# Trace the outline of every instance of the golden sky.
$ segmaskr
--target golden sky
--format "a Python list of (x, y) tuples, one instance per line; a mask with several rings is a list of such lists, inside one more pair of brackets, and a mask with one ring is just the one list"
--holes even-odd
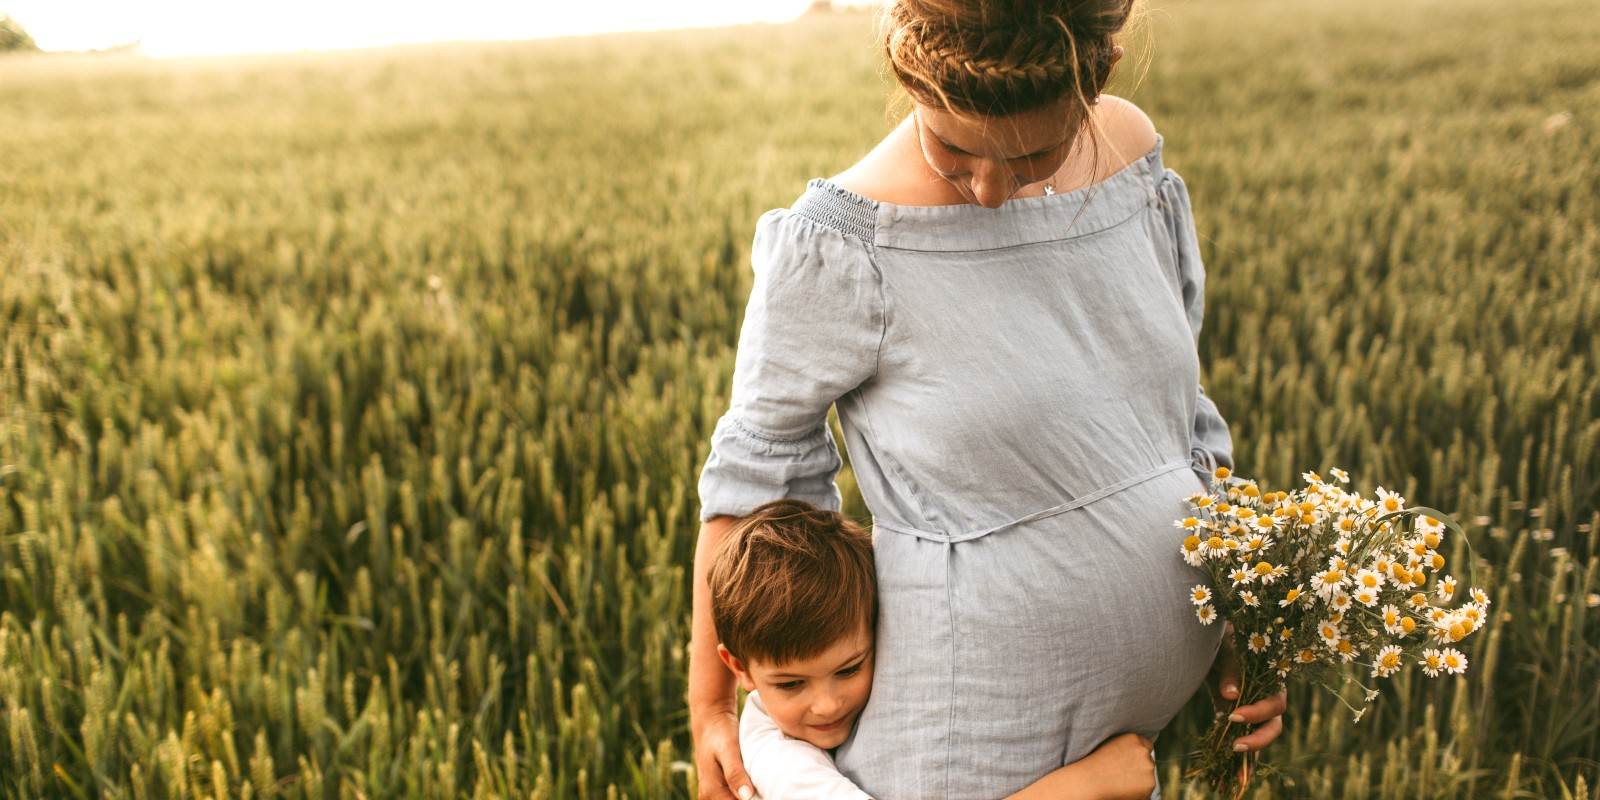
[[(415, 0), (125, 0), (0, 0), (0, 14), (14, 17), (45, 51), (99, 49), (140, 41), (146, 54), (162, 57), (337, 49), (432, 41), (509, 40), (601, 32), (710, 26), (790, 20), (804, 11), (811, 0), (603, 0), (564, 2), (557, 0), (454, 0), (450, 2), (422, 2)], [(855, 5), (874, 0), (847, 0)]]

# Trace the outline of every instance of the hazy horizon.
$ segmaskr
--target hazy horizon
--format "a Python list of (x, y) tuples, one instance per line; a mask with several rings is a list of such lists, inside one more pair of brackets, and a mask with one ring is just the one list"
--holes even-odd
[[(700, 0), (670, 6), (645, 0), (622, 0), (604, 4), (571, 4), (554, 10), (477, 0), (467, 0), (447, 6), (435, 3), (352, 0), (335, 4), (290, 0), (270, 4), (256, 1), (223, 5), (192, 0), (156, 0), (138, 8), (104, 0), (12, 0), (0, 3), (0, 15), (13, 17), (46, 52), (76, 52), (112, 49), (136, 44), (142, 53), (157, 58), (334, 50), (436, 42), (536, 39), (604, 33), (708, 27), (794, 20), (810, 6), (812, 0)], [(838, 6), (872, 5), (877, 0), (832, 0)]]

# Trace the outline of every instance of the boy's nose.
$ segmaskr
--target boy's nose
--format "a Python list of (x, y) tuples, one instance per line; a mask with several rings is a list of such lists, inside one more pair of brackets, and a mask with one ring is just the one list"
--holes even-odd
[(835, 720), (842, 708), (842, 704), (837, 697), (829, 696), (820, 697), (813, 705), (812, 712), (820, 721), (830, 722)]

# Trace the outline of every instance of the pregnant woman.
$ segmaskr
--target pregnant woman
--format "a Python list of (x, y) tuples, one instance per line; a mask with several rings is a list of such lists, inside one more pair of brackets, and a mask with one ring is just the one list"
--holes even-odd
[[(812, 179), (791, 207), (766, 212), (757, 222), (752, 255), (755, 277), (739, 340), (730, 407), (716, 425), (699, 484), (703, 524), (695, 558), (689, 704), (703, 797), (731, 798), (747, 784), (738, 752), (732, 678), (717, 660), (704, 574), (714, 545), (735, 519), (768, 500), (790, 496), (838, 510), (840, 455), (825, 418), (836, 403), (857, 480), (873, 520), (880, 603), (874, 687), (850, 739), (835, 752), (839, 769), (875, 798), (1001, 798), (1125, 731), (1153, 739), (1201, 685), (1216, 659), (1229, 657), (1221, 625), (1199, 625), (1184, 591), (1202, 576), (1181, 561), (1173, 522), (1217, 465), (1233, 466), (1228, 426), (1198, 384), (1204, 278), (1186, 186), (1162, 161), (1162, 139), (1141, 109), (1101, 91), (1122, 50), (1113, 41), (1130, 15), (1130, 0), (898, 0), (885, 10), (883, 43), (894, 74), (915, 103), (904, 121), (858, 163), (830, 179)], [(1256, 751), (1279, 735), (1282, 694), (1239, 710), (1257, 729), (1237, 742)], [(1234, 671), (1222, 666), (1220, 696), (1230, 700)]]

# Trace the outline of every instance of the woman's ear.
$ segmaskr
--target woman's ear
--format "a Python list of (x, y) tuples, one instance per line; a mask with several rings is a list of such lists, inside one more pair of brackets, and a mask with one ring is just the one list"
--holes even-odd
[(754, 683), (745, 665), (723, 645), (719, 643), (717, 647), (718, 655), (722, 662), (736, 677), (741, 687), (747, 692), (755, 691)]
[(1124, 48), (1120, 45), (1114, 45), (1112, 50), (1110, 66), (1108, 69), (1108, 75), (1111, 68), (1114, 68), (1118, 61), (1120, 60), (1124, 53)]

